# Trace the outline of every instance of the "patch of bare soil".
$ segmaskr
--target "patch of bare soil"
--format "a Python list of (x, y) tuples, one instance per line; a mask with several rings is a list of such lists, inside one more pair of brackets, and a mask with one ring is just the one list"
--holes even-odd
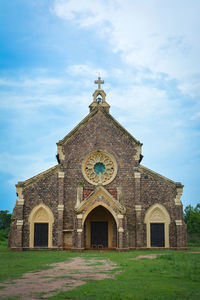
[(112, 278), (117, 272), (113, 275), (111, 275), (111, 271), (115, 269), (118, 266), (116, 264), (108, 260), (99, 260), (91, 259), (87, 260), (83, 258), (77, 257), (65, 262), (57, 263), (49, 265), (52, 268), (45, 270), (41, 270), (36, 272), (24, 274), (21, 278), (15, 280), (11, 283), (7, 282), (3, 282), (0, 286), (5, 287), (6, 288), (0, 289), (0, 298), (3, 299), (8, 297), (17, 296), (21, 299), (32, 300), (40, 299), (44, 299), (57, 294), (62, 291), (65, 291), (76, 288), (76, 287), (84, 284), (88, 281), (97, 280), (102, 280), (106, 278)]
[(160, 255), (164, 255), (162, 254), (151, 254), (147, 255), (141, 255), (134, 258), (131, 258), (131, 260), (139, 260), (143, 258), (151, 259), (155, 259)]

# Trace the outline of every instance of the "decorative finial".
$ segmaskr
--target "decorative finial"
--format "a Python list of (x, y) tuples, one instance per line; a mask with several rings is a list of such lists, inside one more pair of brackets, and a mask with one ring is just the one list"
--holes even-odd
[(98, 84), (98, 89), (101, 90), (101, 84), (104, 84), (104, 80), (101, 80), (101, 77), (98, 77), (98, 80), (95, 80), (94, 83), (97, 84)]

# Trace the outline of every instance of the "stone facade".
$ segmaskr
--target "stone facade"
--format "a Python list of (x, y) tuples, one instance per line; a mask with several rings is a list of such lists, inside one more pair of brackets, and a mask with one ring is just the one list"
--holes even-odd
[[(63, 139), (57, 143), (58, 151), (57, 157), (58, 165), (34, 177), (16, 185), (18, 197), (12, 216), (11, 232), (9, 238), (9, 246), (13, 249), (18, 250), (35, 248), (36, 233), (34, 228), (35, 224), (48, 224), (48, 241), (45, 247), (61, 249), (70, 249), (77, 251), (92, 247), (92, 231), (90, 223), (96, 220), (108, 223), (108, 248), (114, 248), (120, 251), (131, 249), (146, 248), (152, 247), (152, 224), (163, 224), (163, 247), (167, 248), (182, 249), (186, 247), (186, 226), (183, 219), (182, 204), (180, 198), (182, 193), (183, 185), (168, 179), (139, 164), (142, 158), (141, 151), (142, 144), (127, 132), (109, 113), (109, 106), (105, 99), (105, 92), (99, 88), (94, 94), (94, 99), (90, 107), (90, 113)], [(85, 168), (93, 168), (87, 171), (89, 175), (99, 178), (95, 184), (85, 176), (83, 162), (91, 153), (92, 164), (87, 161)], [(116, 164), (106, 160), (106, 155), (112, 157)], [(112, 173), (107, 181), (105, 169)], [(95, 166), (105, 168), (94, 172)], [(102, 101), (96, 101), (100, 95)]]

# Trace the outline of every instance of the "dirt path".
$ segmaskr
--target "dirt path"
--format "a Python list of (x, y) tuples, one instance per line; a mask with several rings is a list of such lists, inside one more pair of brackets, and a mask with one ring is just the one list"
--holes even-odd
[(62, 291), (65, 291), (76, 288), (76, 287), (84, 284), (88, 281), (97, 280), (101, 280), (107, 278), (113, 278), (113, 275), (110, 274), (112, 270), (116, 269), (117, 265), (109, 260), (100, 260), (90, 259), (88, 260), (78, 257), (66, 262), (57, 263), (49, 265), (51, 268), (47, 270), (41, 270), (36, 272), (28, 273), (24, 274), (21, 278), (14, 280), (12, 283), (8, 282), (0, 283), (0, 287), (6, 287), (0, 290), (0, 298), (3, 299), (8, 297), (17, 296), (21, 299), (31, 300), (40, 299), (44, 299), (51, 296), (55, 295)]
[(165, 255), (163, 254), (150, 254), (146, 255), (141, 255), (134, 258), (131, 258), (131, 260), (139, 260), (143, 258), (151, 259), (155, 259), (160, 255)]

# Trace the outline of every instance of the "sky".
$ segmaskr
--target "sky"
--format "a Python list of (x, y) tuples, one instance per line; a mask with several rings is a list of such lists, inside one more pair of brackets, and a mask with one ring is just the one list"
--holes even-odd
[(88, 114), (93, 92), (96, 88), (94, 81), (100, 74), (105, 83), (103, 87), (107, 95), (106, 100), (111, 106), (110, 113), (138, 140), (143, 144), (143, 165), (173, 180), (185, 184), (182, 199), (184, 207), (190, 204), (194, 206), (200, 202), (200, 63), (199, 55), (200, 51), (200, 0), (142, 0), (42, 0), (15, 0), (13, 1), (0, 1), (0, 177), (0, 210), (13, 210), (16, 200), (15, 184), (19, 181), (23, 181), (57, 164), (55, 156), (57, 152), (56, 143), (61, 139)]

